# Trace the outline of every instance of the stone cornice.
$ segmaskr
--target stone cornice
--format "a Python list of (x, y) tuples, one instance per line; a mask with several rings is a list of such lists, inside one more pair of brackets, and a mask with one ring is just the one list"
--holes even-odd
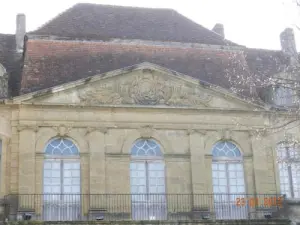
[[(13, 103), (6, 103), (6, 105), (16, 106), (20, 107), (37, 108), (49, 108), (53, 109), (53, 107), (70, 109), (70, 108), (78, 110), (95, 109), (123, 109), (142, 110), (146, 109), (151, 110), (168, 110), (172, 112), (177, 111), (187, 110), (187, 112), (192, 112), (199, 113), (199, 111), (204, 112), (222, 114), (226, 113), (231, 114), (229, 113), (237, 114), (235, 113), (246, 114), (260, 115), (263, 113), (267, 114), (270, 113), (274, 113), (274, 111), (264, 110), (266, 109), (256, 110), (236, 108), (219, 108), (215, 107), (189, 106), (174, 106), (152, 105), (110, 105), (112, 104), (100, 105), (92, 104), (88, 105), (83, 103), (69, 104), (71, 103), (45, 103), (41, 102), (37, 103), (25, 102), (18, 103), (17, 101)], [(278, 112), (278, 115), (282, 114), (283, 117), (291, 113), (287, 112)]]
[[(240, 127), (237, 129), (232, 128), (228, 129), (225, 127), (233, 126), (224, 124), (219, 124), (203, 123), (198, 125), (196, 124), (188, 124), (183, 122), (175, 124), (176, 123), (169, 123), (157, 122), (152, 125), (148, 125), (144, 123), (126, 122), (116, 122), (112, 123), (106, 122), (107, 123), (96, 121), (83, 121), (66, 123), (62, 126), (61, 123), (48, 121), (50, 122), (41, 122), (34, 125), (25, 123), (12, 125), (14, 127), (18, 130), (22, 130), (29, 129), (36, 131), (42, 128), (51, 128), (55, 130), (59, 134), (66, 134), (72, 130), (77, 128), (86, 129), (86, 134), (96, 131), (107, 133), (111, 129), (136, 129), (140, 132), (149, 137), (149, 133), (153, 132), (156, 130), (171, 130), (186, 131), (187, 135), (195, 133), (205, 135), (209, 132), (214, 131), (212, 132), (219, 131), (221, 136), (226, 134), (226, 132), (247, 132), (250, 137), (257, 133), (255, 130), (249, 131), (249, 127), (245, 126), (244, 129)], [(193, 128), (186, 128), (191, 125), (193, 125)], [(257, 128), (257, 130), (263, 130), (263, 126), (262, 128)], [(38, 120), (33, 122), (39, 122)]]

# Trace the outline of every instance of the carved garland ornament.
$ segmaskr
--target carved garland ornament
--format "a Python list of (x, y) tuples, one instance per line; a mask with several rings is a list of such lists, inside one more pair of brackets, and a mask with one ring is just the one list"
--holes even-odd
[(151, 126), (143, 126), (145, 127), (141, 127), (139, 130), (141, 137), (142, 138), (150, 138), (152, 137), (154, 132), (154, 128)]
[(161, 76), (150, 74), (145, 74), (141, 76), (137, 76), (125, 81), (116, 81), (113, 83), (105, 83), (98, 87), (90, 87), (88, 90), (79, 90), (79, 97), (82, 103), (94, 105), (101, 104), (111, 104), (118, 105), (122, 104), (153, 105), (183, 106), (206, 106), (211, 99), (211, 96), (202, 92), (196, 87), (188, 87), (187, 85), (172, 81)]
[(57, 126), (51, 127), (57, 132), (57, 136), (63, 137), (67, 136), (70, 132), (72, 128), (72, 127), (67, 126), (63, 125), (59, 125), (61, 126)]

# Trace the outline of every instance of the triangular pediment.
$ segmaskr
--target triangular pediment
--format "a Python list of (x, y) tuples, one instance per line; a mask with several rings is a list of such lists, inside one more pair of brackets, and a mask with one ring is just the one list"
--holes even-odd
[(107, 73), (98, 75), (44, 90), (28, 94), (14, 98), (14, 103), (22, 103), (58, 105), (73, 105), (96, 106), (127, 106), (136, 107), (140, 106), (155, 107), (167, 107), (172, 108), (177, 107), (200, 108), (244, 109), (262, 108), (262, 106), (247, 102), (230, 93), (225, 90), (200, 83), (195, 79), (190, 77), (153, 64), (145, 63)]

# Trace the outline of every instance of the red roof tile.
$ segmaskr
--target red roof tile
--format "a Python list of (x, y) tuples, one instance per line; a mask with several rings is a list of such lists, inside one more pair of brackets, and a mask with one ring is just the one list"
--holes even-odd
[(27, 42), (21, 87), (21, 93), (26, 93), (58, 85), (90, 76), (95, 75), (145, 62), (149, 62), (185, 74), (203, 81), (229, 89), (231, 86), (227, 76), (229, 74), (233, 75), (244, 74), (249, 72), (245, 67), (247, 63), (241, 51), (229, 51), (209, 49), (155, 46), (124, 44), (107, 42), (90, 42), (68, 41), (38, 40), (30, 40)]

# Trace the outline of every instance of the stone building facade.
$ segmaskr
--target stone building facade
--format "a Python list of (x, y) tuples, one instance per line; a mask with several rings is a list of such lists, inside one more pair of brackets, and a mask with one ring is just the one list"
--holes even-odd
[[(282, 99), (281, 91), (275, 92), (275, 101), (270, 101), (271, 90), (249, 85), (235, 87), (241, 91), (232, 91), (231, 79), (236, 79), (240, 76), (294, 76), (292, 69), (297, 68), (298, 56), (293, 46), (294, 39), (290, 29), (285, 30), (281, 38), (283, 49), (279, 51), (250, 49), (224, 39), (224, 28), (219, 24), (211, 31), (187, 19), (173, 10), (128, 8), (86, 4), (78, 4), (58, 16), (37, 30), (25, 33), (25, 15), (17, 16), (17, 35), (0, 35), (0, 48), (1, 102), (0, 107), (1, 163), (0, 196), (17, 196), (18, 204), (15, 213), (29, 212), (40, 218), (49, 208), (45, 207), (45, 196), (66, 195), (85, 195), (80, 212), (88, 215), (94, 210), (97, 215), (109, 210), (108, 203), (96, 198), (113, 199), (122, 194), (130, 196), (130, 208), (116, 210), (141, 219), (163, 219), (161, 205), (172, 204), (177, 205), (182, 213), (206, 206), (210, 209), (216, 207), (216, 195), (223, 195), (227, 198), (221, 202), (230, 208), (224, 207), (215, 212), (220, 219), (247, 219), (250, 205), (236, 206), (237, 198), (255, 195), (259, 202), (265, 201), (263, 195), (280, 197), (284, 193), (289, 201), (300, 197), (297, 171), (291, 167), (283, 170), (277, 162), (279, 144), (291, 136), (298, 140), (299, 127), (285, 129), (273, 128), (297, 116), (277, 108), (288, 102), (289, 98)], [(134, 198), (136, 194), (148, 195), (152, 194), (174, 196), (160, 201), (160, 206), (149, 214), (135, 215), (135, 211), (143, 210)], [(50, 220), (61, 219), (55, 211), (47, 215)], [(74, 219), (74, 209), (66, 219)], [(175, 197), (184, 199), (179, 203), (174, 203)]]

